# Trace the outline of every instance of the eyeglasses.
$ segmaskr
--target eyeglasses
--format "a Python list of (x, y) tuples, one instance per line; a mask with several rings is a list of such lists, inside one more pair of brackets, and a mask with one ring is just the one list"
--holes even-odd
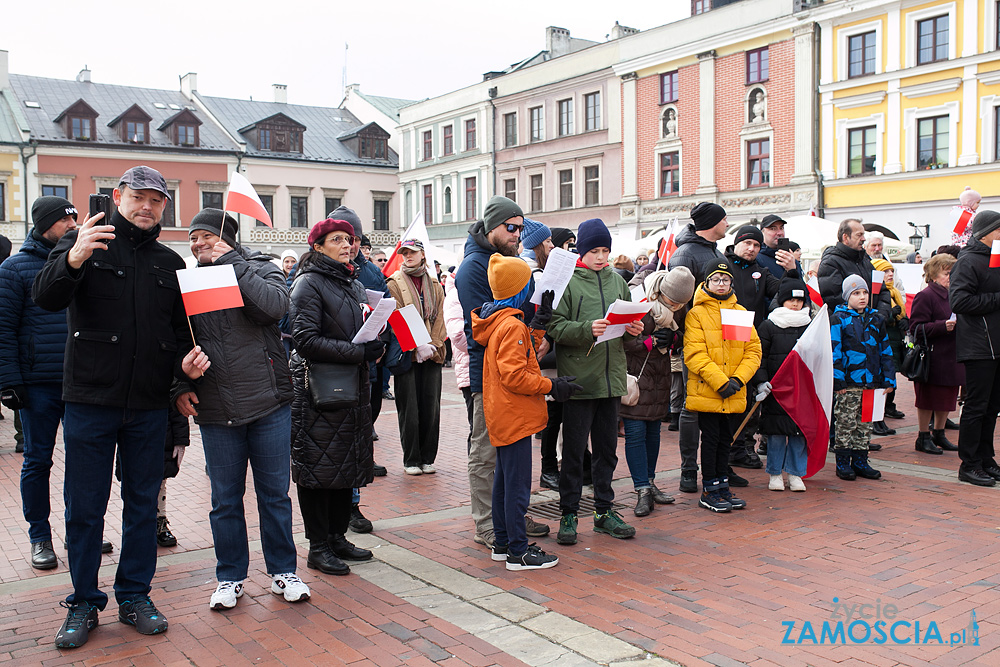
[(729, 277), (711, 277), (708, 281), (711, 285), (726, 286), (731, 285), (732, 281)]
[(523, 231), (524, 225), (520, 225), (505, 223), (505, 227), (507, 232), (512, 233), (516, 232), (519, 234)]
[(355, 236), (348, 236), (335, 235), (327, 238), (335, 244), (342, 244), (353, 245), (359, 237)]

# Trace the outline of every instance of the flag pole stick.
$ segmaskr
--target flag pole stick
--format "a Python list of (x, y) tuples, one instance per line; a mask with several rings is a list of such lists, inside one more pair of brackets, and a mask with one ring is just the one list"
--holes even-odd
[(761, 404), (761, 401), (756, 401), (754, 405), (738, 428), (733, 437), (733, 440), (731, 444), (736, 444), (735, 443), (746, 426), (748, 422), (753, 415)]
[(189, 326), (189, 331), (190, 331), (193, 344), (196, 347), (198, 347), (195, 338), (193, 331), (193, 329), (189, 315), (186, 315), (187, 322)]

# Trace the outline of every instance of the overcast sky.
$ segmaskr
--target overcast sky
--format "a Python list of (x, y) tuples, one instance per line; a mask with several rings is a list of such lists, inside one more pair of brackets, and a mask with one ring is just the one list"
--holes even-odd
[(182, 0), (167, 3), (83, 4), (76, 0), (7, 3), (0, 21), (0, 50), (8, 50), (10, 73), (72, 79), (86, 64), (95, 82), (179, 90), (179, 74), (197, 72), (199, 92), (205, 95), (272, 100), (271, 83), (288, 84), (288, 103), (335, 106), (341, 101), (346, 42), (348, 83), (359, 83), (363, 93), (411, 99), (431, 97), (476, 83), (485, 71), (498, 70), (544, 49), (544, 28), (550, 24), (568, 29), (573, 37), (603, 42), (615, 22), (644, 31), (690, 15), (690, 0), (670, 0), (617, 3), (591, 0), (564, 2), (537, 0), (507, 0), (500, 2), (326, 2), (299, 0), (244, 3)]

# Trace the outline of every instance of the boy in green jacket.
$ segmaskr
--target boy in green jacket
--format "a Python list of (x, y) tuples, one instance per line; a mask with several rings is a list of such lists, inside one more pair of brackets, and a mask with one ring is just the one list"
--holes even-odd
[[(577, 540), (577, 516), (583, 483), (583, 458), (589, 438), (592, 449), (592, 474), (595, 503), (594, 530), (621, 539), (633, 537), (636, 530), (611, 509), (614, 498), (612, 477), (617, 464), (617, 428), (620, 399), (626, 392), (626, 360), (622, 338), (618, 337), (595, 345), (596, 338), (604, 333), (609, 323), (605, 316), (609, 307), (616, 299), (631, 300), (627, 284), (608, 264), (612, 237), (601, 219), (590, 219), (581, 224), (577, 233), (577, 248), (580, 255), (574, 274), (552, 316), (547, 333), (555, 343), (558, 375), (576, 375), (576, 382), (584, 388), (564, 404), (563, 422), (564, 434), (562, 469), (559, 483), (561, 518), (557, 540), (558, 544), (575, 544)], [(632, 322), (626, 329), (628, 335), (637, 336), (642, 330), (641, 322)]]

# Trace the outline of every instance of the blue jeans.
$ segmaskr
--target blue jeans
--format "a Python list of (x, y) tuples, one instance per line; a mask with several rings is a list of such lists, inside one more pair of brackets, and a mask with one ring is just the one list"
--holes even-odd
[(156, 566), (156, 517), (158, 498), (163, 476), (163, 451), (167, 422), (167, 409), (141, 410), (66, 402), (64, 414), (65, 466), (64, 495), (68, 560), (74, 591), (65, 600), (70, 604), (85, 602), (104, 610), (109, 597), (98, 588), (98, 571), (101, 563), (104, 520), (110, 495), (116, 445), (120, 453), (122, 473), (121, 496), (123, 502), (122, 523), (122, 543), (114, 587), (116, 599), (119, 603), (148, 595)]
[(24, 407), (19, 411), (24, 431), (24, 455), (20, 484), (23, 514), (29, 525), (29, 539), (32, 544), (52, 540), (49, 520), (50, 512), (50, 487), (49, 482), (52, 459), (58, 427), (64, 412), (61, 383), (43, 383), (25, 386)]
[(496, 447), (496, 464), (492, 494), (492, 520), (496, 544), (508, 546), (508, 555), (520, 556), (526, 553), (528, 547), (525, 517), (530, 498), (532, 474), (532, 457), (531, 438), (527, 437), (509, 445)]
[(655, 469), (659, 453), (661, 424), (660, 420), (654, 421), (646, 421), (627, 418), (623, 418), (625, 437), (625, 456), (632, 478), (635, 489), (648, 488), (655, 475)]
[(805, 438), (801, 436), (767, 435), (767, 443), (766, 472), (770, 475), (780, 475), (783, 469), (789, 474), (801, 477), (806, 474), (808, 457)]
[(247, 577), (249, 562), (249, 548), (243, 499), (246, 488), (247, 464), (251, 466), (257, 499), (262, 545), (268, 574), (296, 572), (296, 551), (292, 536), (292, 509), (288, 492), (290, 484), (290, 454), (291, 410), (288, 404), (254, 422), (234, 427), (212, 424), (200, 425), (206, 461), (212, 489), (212, 507), (210, 518), (217, 561), (216, 573), (218, 581), (241, 581)]

